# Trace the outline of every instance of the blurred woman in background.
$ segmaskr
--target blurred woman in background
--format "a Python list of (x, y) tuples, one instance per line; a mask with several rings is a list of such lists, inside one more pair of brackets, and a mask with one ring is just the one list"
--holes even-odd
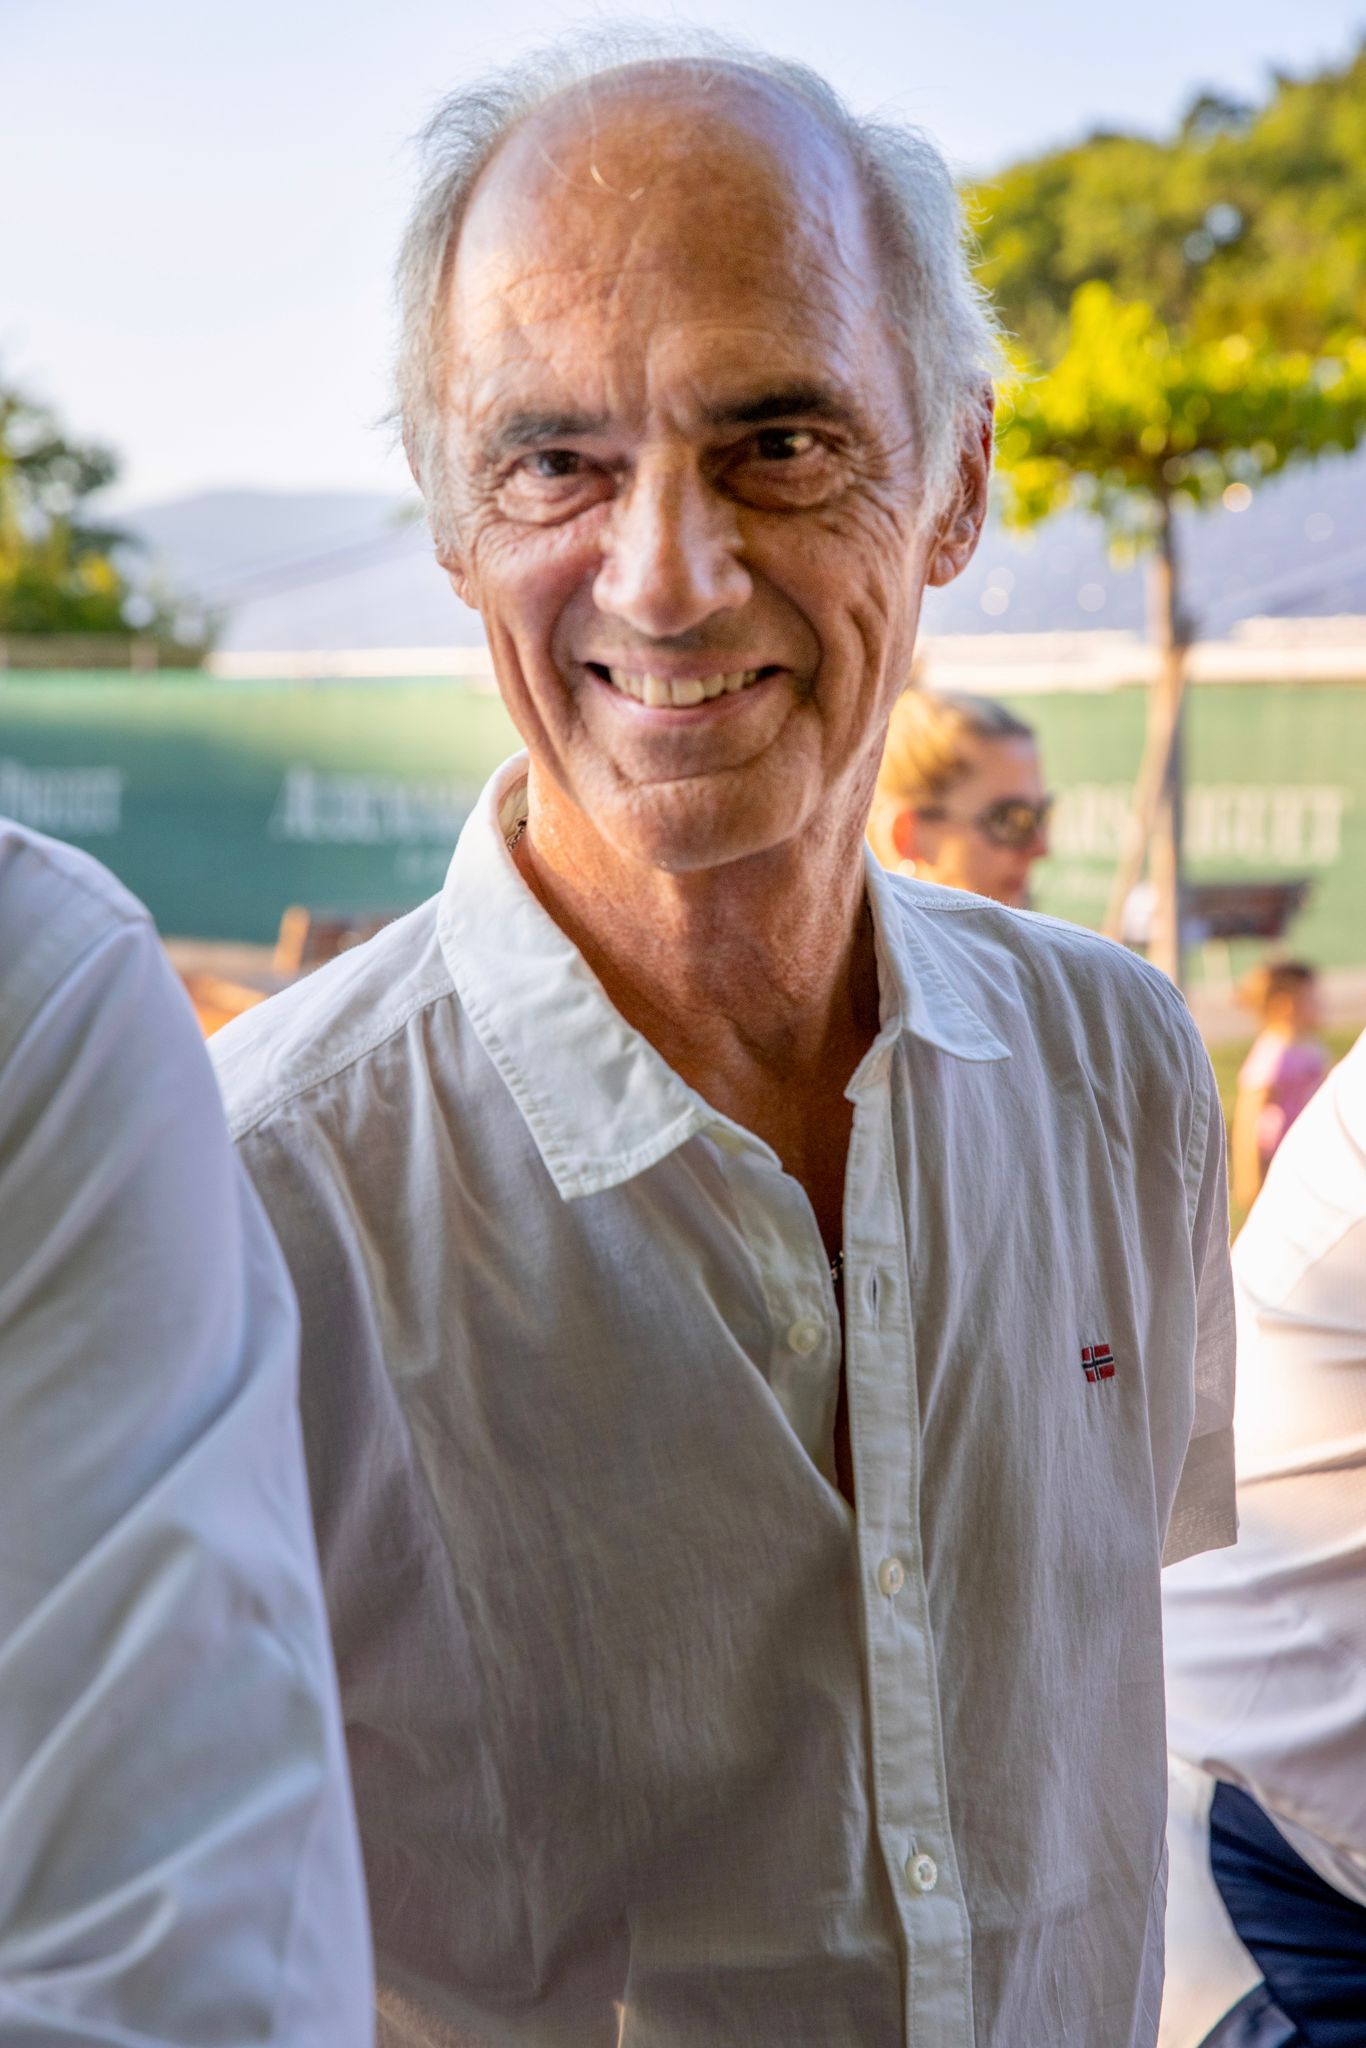
[(1030, 869), (1048, 850), (1046, 827), (1053, 799), (1044, 791), (1036, 737), (1031, 727), (997, 701), (972, 695), (912, 689), (905, 692), (893, 711), (869, 825), (869, 839), (882, 864), (927, 880), (972, 891), (1013, 906), (1028, 907)]
[(1239, 1001), (1256, 1015), (1261, 1028), (1239, 1072), (1230, 1146), (1230, 1161), (1235, 1201), (1248, 1208), (1258, 1194), (1275, 1150), (1325, 1078), (1332, 1060), (1320, 1035), (1319, 983), (1313, 966), (1299, 960), (1262, 962), (1246, 976), (1239, 989)]

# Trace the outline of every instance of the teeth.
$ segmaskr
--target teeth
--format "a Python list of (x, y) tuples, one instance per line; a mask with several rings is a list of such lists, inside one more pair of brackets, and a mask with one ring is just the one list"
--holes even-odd
[(613, 686), (651, 708), (688, 708), (724, 694), (735, 694), (757, 678), (758, 670), (713, 675), (707, 678), (686, 678), (672, 679), (609, 668), (607, 672)]

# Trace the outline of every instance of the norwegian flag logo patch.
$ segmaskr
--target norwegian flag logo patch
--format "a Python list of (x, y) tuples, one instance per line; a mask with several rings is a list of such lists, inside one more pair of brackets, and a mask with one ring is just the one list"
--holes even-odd
[(1115, 1365), (1112, 1351), (1108, 1342), (1100, 1342), (1093, 1345), (1082, 1345), (1081, 1350), (1081, 1365), (1086, 1381), (1093, 1384), (1113, 1378), (1115, 1374)]

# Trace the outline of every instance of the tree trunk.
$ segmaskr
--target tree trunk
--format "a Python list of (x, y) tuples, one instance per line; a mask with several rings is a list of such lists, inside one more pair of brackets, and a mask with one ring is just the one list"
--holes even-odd
[(1129, 814), (1124, 845), (1114, 879), (1103, 928), (1110, 935), (1119, 937), (1125, 905), (1146, 864), (1155, 893), (1149, 958), (1180, 984), (1182, 977), (1181, 911), (1182, 853), (1182, 722), (1188, 640), (1179, 600), (1179, 569), (1170, 499), (1158, 500), (1157, 546), (1149, 569), (1150, 630), (1158, 651), (1158, 672), (1150, 691), (1145, 746)]
[(1180, 986), (1183, 980), (1182, 910), (1183, 770), (1183, 714), (1187, 659), (1186, 635), (1179, 603), (1179, 577), (1170, 500), (1162, 500), (1158, 547), (1149, 569), (1152, 627), (1159, 646), (1159, 670), (1149, 711), (1163, 738), (1164, 763), (1149, 854), (1149, 875), (1155, 891), (1153, 928), (1148, 957)]

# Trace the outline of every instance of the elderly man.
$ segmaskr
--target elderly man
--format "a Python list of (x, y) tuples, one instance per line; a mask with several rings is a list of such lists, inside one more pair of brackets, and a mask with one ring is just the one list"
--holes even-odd
[(223, 1036), (220, 1068), (240, 1146), (281, 1236), (303, 1305), (305, 1430), (374, 1913), (384, 2042), (544, 2048), (1124, 2047), (1153, 2041), (1161, 1973), (1164, 1758), (1158, 1560), (1231, 1539), (1230, 1342), (1220, 1121), (1206, 1059), (1174, 989), (1104, 941), (870, 867), (862, 839), (889, 714), (910, 665), (922, 589), (962, 569), (984, 516), (991, 334), (966, 273), (948, 177), (918, 137), (856, 123), (813, 75), (756, 59), (710, 55), (566, 72), (542, 62), (447, 105), (404, 260), (404, 427), (447, 571), (483, 615), (503, 694), (527, 746), (486, 789), (437, 900)]

